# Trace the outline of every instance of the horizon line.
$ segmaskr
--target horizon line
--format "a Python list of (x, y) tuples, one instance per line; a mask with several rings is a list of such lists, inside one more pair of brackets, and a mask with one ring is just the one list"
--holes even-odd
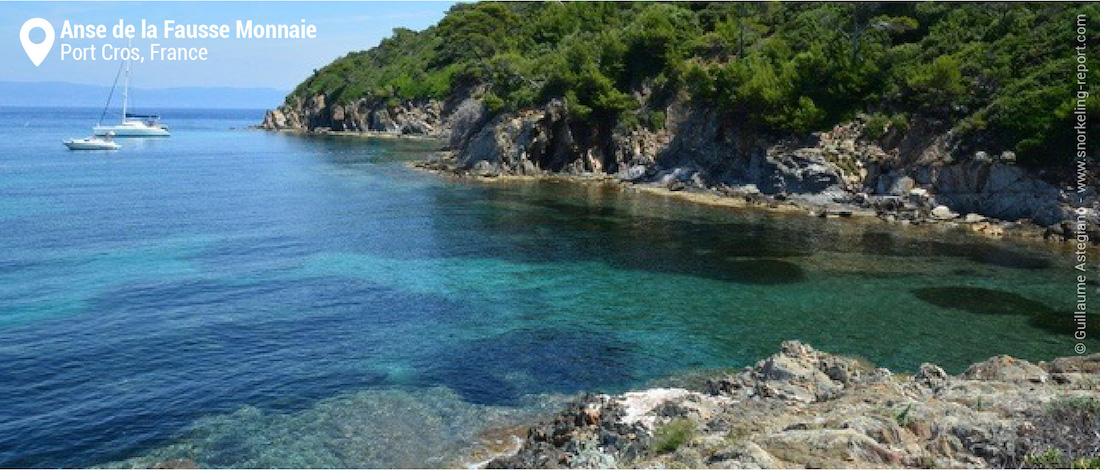
[[(249, 87), (226, 85), (175, 85), (173, 86), (160, 87), (152, 86), (138, 86), (132, 87), (137, 89), (158, 90), (166, 90), (184, 88), (215, 88), (241, 90), (267, 90), (288, 93), (292, 90), (272, 87)], [(41, 84), (60, 84), (86, 86), (109, 87), (108, 85), (52, 80), (35, 81), (23, 80), (0, 80), (0, 83)], [(208, 0), (211, 1), (242, 1), (240, 0)], [(101, 1), (99, 0), (79, 0), (82, 1)], [(267, 1), (265, 0), (247, 0), (250, 1)], [(192, 0), (178, 0), (181, 1), (194, 1)], [(103, 0), (106, 1), (115, 1), (113, 0)]]

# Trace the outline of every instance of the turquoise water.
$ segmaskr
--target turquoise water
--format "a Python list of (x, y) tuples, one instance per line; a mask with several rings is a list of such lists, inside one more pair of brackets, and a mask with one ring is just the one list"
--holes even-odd
[(84, 133), (99, 111), (0, 109), (0, 395), (0, 466), (149, 465), (178, 458), (209, 466), (280, 467), (441, 466), (460, 462), (484, 430), (516, 425), (580, 391), (618, 391), (700, 369), (746, 366), (774, 351), (782, 340), (797, 338), (833, 352), (865, 357), (878, 365), (910, 371), (929, 360), (958, 373), (968, 363), (1003, 353), (1038, 361), (1073, 354), (1069, 255), (950, 233), (921, 236), (882, 225), (702, 206), (660, 196), (556, 182), (486, 184), (457, 181), (411, 170), (405, 165), (436, 148), (432, 142), (300, 137), (236, 129), (259, 121), (260, 111), (164, 111), (175, 135), (168, 140), (126, 141), (117, 153), (69, 152), (58, 141)]

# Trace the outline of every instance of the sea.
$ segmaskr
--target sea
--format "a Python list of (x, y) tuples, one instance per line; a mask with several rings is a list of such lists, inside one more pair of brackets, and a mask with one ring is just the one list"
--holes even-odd
[[(566, 400), (586, 392), (619, 392), (752, 365), (792, 338), (906, 374), (931, 361), (956, 374), (972, 363), (1001, 353), (1036, 361), (1074, 354), (1072, 256), (1047, 246), (991, 240), (958, 230), (933, 229), (697, 204), (676, 197), (566, 181), (478, 182), (413, 170), (409, 163), (432, 156), (440, 141), (292, 135), (247, 129), (262, 120), (263, 110), (158, 109), (174, 134), (164, 139), (124, 139), (118, 151), (69, 151), (60, 140), (87, 135), (101, 109), (0, 108), (0, 467), (55, 467), (191, 465), (222, 467), (433, 467), (466, 465), (493, 436), (549, 415)], [(1100, 342), (1083, 340), (1089, 351), (1100, 351)]]

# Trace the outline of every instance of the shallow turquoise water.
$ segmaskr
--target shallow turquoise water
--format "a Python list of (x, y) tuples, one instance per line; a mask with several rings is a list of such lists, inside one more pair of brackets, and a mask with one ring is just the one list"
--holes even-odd
[(256, 111), (179, 111), (165, 113), (175, 131), (171, 140), (127, 141), (124, 150), (107, 154), (67, 152), (58, 140), (83, 133), (98, 111), (2, 109), (0, 115), (0, 347), (0, 466), (89, 466), (133, 458), (127, 465), (182, 458), (211, 466), (288, 467), (436, 466), (455, 462), (486, 428), (509, 426), (552, 407), (560, 397), (585, 390), (617, 391), (693, 370), (748, 365), (774, 351), (782, 340), (797, 338), (832, 352), (861, 356), (883, 366), (908, 371), (929, 360), (957, 372), (967, 364), (1001, 352), (1037, 361), (1072, 354), (1069, 256), (949, 233), (923, 238), (885, 226), (701, 206), (658, 196), (554, 182), (484, 184), (456, 181), (407, 169), (406, 162), (424, 157), (434, 143), (299, 137), (232, 129), (259, 121)]

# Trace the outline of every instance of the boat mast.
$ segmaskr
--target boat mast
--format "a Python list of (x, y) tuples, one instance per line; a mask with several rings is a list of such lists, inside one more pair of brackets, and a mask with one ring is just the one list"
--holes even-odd
[[(128, 57), (126, 62), (125, 79), (123, 94), (122, 113), (122, 122), (125, 123), (127, 116), (127, 110), (131, 71), (131, 58)], [(128, 47), (132, 52), (132, 47), (130, 47), (132, 41), (128, 40)]]
[(102, 125), (104, 119), (107, 113), (115, 91), (117, 88), (117, 84), (120, 77), (123, 71), (125, 64), (119, 64), (119, 67), (117, 71), (110, 91), (97, 125)]

